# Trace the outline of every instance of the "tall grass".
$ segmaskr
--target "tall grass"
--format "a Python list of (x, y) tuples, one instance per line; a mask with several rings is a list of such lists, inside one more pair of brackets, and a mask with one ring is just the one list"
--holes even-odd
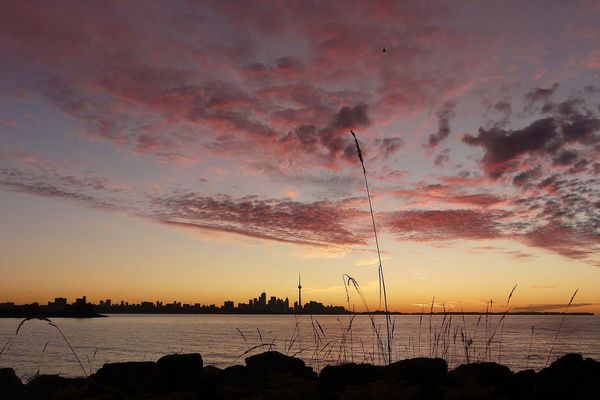
[(424, 308), (424, 304), (422, 304), (422, 306), (419, 321), (418, 337), (418, 341), (419, 357), (421, 357), (421, 329), (423, 317)]
[(577, 294), (579, 289), (576, 289), (571, 298), (566, 308), (566, 310), (563, 314), (552, 345), (549, 352), (546, 362), (545, 366), (547, 366), (550, 360), (552, 354), (560, 333), (563, 324), (567, 313), (574, 299)]
[(531, 330), (530, 341), (528, 351), (526, 358), (527, 360), (525, 369), (526, 368), (527, 370), (529, 366), (529, 362), (532, 356), (531, 352), (533, 343), (534, 332), (535, 330), (535, 325), (532, 325)]
[(509, 306), (510, 306), (510, 302), (515, 291), (517, 287), (517, 284), (515, 284), (509, 295), (505, 306), (505, 310), (502, 316), (500, 321), (501, 323), (501, 327), (499, 344), (498, 355), (498, 363), (502, 362), (501, 361), (502, 349), (502, 342), (504, 329), (504, 325), (505, 319), (510, 309)]
[[(489, 326), (489, 316), (490, 310), (493, 306), (493, 300), (490, 300), (486, 305), (486, 340), (485, 347), (484, 360), (491, 361), (492, 355), (492, 347), (493, 341), (497, 333), (499, 326), (503, 331), (504, 321), (509, 309), (508, 305), (516, 287), (516, 284), (510, 293), (506, 304), (505, 309), (501, 317), (492, 332)], [(499, 343), (499, 349), (501, 349), (501, 340)], [(499, 350), (499, 356), (500, 358), (501, 350)]]
[(366, 189), (370, 212), (377, 252), (379, 265), (378, 270), (379, 287), (380, 307), (381, 305), (381, 299), (383, 295), (385, 310), (386, 328), (387, 338), (387, 357), (388, 363), (392, 363), (392, 346), (391, 344), (392, 340), (390, 326), (390, 317), (388, 308), (386, 288), (381, 257), (373, 209), (364, 161), (361, 149), (356, 134), (352, 131), (351, 131), (356, 147), (358, 157), (362, 167), (364, 180)]
[(429, 316), (429, 341), (428, 339), (429, 345), (429, 357), (433, 357), (432, 338), (432, 326), (433, 310), (435, 299), (433, 296), (432, 301)]
[[(361, 299), (364, 308), (370, 321), (373, 335), (373, 355), (377, 354), (385, 361), (383, 362), (391, 363), (391, 337), (389, 334), (389, 324), (387, 325), (388, 331), (388, 343), (387, 350), (381, 338), (380, 329), (378, 328), (373, 315), (370, 311), (368, 304), (356, 279), (348, 275), (344, 275), (347, 279), (347, 286), (352, 285)], [(389, 314), (386, 312), (386, 322), (389, 321)]]
[(43, 363), (44, 355), (46, 351), (47, 347), (51, 341), (49, 340), (48, 340), (43, 347), (42, 351), (41, 352), (38, 368), (36, 374), (39, 375), (40, 375), (40, 371)]
[(0, 357), (7, 351), (10, 346), (11, 342), (11, 338), (9, 338), (0, 350)]

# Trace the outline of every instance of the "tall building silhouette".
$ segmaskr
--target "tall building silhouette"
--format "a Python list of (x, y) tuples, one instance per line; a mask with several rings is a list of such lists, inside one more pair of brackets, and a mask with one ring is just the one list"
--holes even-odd
[(299, 278), (298, 283), (299, 281), (298, 288), (298, 304), (299, 308), (302, 308), (302, 304), (301, 289), (302, 289), (301, 282), (301, 276), (299, 273)]

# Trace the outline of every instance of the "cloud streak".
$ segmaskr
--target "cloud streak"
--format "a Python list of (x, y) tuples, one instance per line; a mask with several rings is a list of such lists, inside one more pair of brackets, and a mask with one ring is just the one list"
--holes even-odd
[(253, 196), (237, 199), (233, 199), (228, 196), (207, 197), (192, 193), (185, 193), (163, 198), (157, 198), (152, 202), (156, 210), (151, 217), (162, 223), (179, 225), (234, 233), (252, 237), (299, 244), (322, 246), (344, 246), (366, 244), (365, 232), (351, 228), (351, 224), (358, 218), (364, 217), (363, 213), (344, 202), (322, 202), (304, 203), (286, 200), (263, 200)]

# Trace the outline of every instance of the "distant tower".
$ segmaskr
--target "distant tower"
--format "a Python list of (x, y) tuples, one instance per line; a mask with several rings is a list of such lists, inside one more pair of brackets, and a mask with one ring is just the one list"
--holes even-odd
[(298, 283), (299, 281), (298, 288), (298, 305), (301, 309), (302, 308), (302, 304), (301, 291), (302, 288), (301, 283), (301, 276), (299, 273), (299, 278)]

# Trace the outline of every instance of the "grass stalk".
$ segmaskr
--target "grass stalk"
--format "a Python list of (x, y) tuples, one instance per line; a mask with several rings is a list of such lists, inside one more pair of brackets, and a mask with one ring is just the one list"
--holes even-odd
[(433, 352), (432, 345), (432, 326), (433, 310), (435, 299), (435, 297), (433, 297), (432, 300), (429, 317), (429, 357), (432, 357), (432, 350)]
[(504, 328), (505, 318), (509, 312), (510, 308), (509, 309), (511, 299), (517, 287), (516, 283), (513, 288), (509, 294), (506, 305), (505, 306), (505, 310), (500, 320), (501, 326), (498, 351), (498, 363), (501, 363), (502, 345), (503, 334)]
[(536, 325), (532, 325), (530, 339), (529, 349), (528, 349), (526, 366), (525, 369), (528, 369), (529, 365), (529, 362), (531, 358), (531, 352), (533, 341), (535, 326)]
[(422, 354), (421, 341), (421, 329), (423, 317), (424, 308), (424, 304), (422, 304), (422, 307), (419, 320), (418, 342), (418, 355), (420, 358)]
[(38, 368), (36, 374), (36, 375), (40, 375), (40, 371), (42, 366), (44, 357), (47, 347), (51, 341), (49, 340), (48, 340), (43, 347), (40, 357)]
[[(352, 277), (345, 275), (348, 281), (348, 285), (351, 283), (359, 295), (363, 304), (363, 306), (369, 318), (374, 336), (373, 337), (373, 354), (378, 354), (383, 355), (384, 361), (386, 357), (384, 346), (385, 347), (381, 339), (380, 333), (374, 318), (369, 309), (368, 304), (357, 281)], [(381, 352), (375, 352), (375, 348), (381, 349)]]
[(359, 143), (356, 135), (352, 130), (351, 133), (355, 142), (358, 157), (362, 167), (369, 206), (373, 229), (375, 239), (379, 265), (378, 269), (380, 304), (382, 295), (383, 296), (386, 322), (388, 363), (392, 362), (391, 334), (390, 327), (390, 317), (388, 309), (386, 288), (381, 257), (373, 209), (364, 161)]
[(546, 368), (549, 362), (555, 346), (558, 338), (567, 313), (574, 299), (577, 294), (579, 289), (577, 289), (573, 294), (567, 306), (565, 311), (562, 316), (561, 321), (558, 328), (552, 345), (549, 352), (545, 365)]
[(17, 336), (21, 328), (25, 322), (35, 319), (41, 320), (46, 322), (57, 330), (69, 348), (76, 359), (85, 376), (87, 377), (89, 376), (83, 364), (72, 346), (62, 331), (54, 322), (49, 319), (45, 317), (29, 317), (22, 320), (16, 329), (15, 336)]

